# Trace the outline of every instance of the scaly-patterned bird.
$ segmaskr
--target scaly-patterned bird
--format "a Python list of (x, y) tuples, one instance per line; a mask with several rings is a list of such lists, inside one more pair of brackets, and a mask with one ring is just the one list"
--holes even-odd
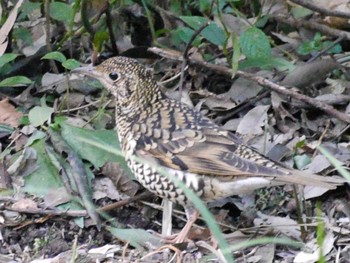
[(178, 244), (184, 241), (192, 225), (200, 215), (188, 199), (181, 188), (176, 186), (173, 181), (161, 173), (156, 167), (161, 167), (181, 181), (204, 201), (207, 202), (234, 195), (246, 194), (260, 188), (274, 185), (291, 184), (310, 185), (332, 189), (342, 182), (334, 179), (316, 175), (307, 174), (294, 170), (285, 168), (244, 145), (231, 133), (223, 129), (197, 111), (180, 102), (166, 97), (157, 83), (143, 65), (139, 64), (136, 60), (124, 57), (115, 57), (107, 60), (95, 67), (91, 66), (75, 69), (75, 73), (84, 74), (98, 79), (115, 98), (117, 131), (121, 142), (126, 161), (137, 179), (145, 188), (159, 196), (184, 206), (188, 222), (173, 241)]

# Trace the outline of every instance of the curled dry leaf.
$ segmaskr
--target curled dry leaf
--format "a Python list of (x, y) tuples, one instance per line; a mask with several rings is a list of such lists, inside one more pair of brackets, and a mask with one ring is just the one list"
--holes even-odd
[(101, 178), (99, 177), (94, 180), (93, 188), (94, 190), (93, 195), (93, 199), (98, 200), (107, 197), (113, 200), (117, 200), (117, 201), (121, 200), (126, 199), (126, 195), (125, 195), (118, 191), (110, 178), (105, 177)]
[(269, 105), (259, 105), (251, 110), (244, 116), (242, 120), (239, 124), (237, 128), (237, 132), (238, 134), (251, 136), (252, 135), (259, 135), (263, 134), (264, 130), (262, 128), (265, 124), (265, 122), (267, 118), (267, 112), (270, 107)]
[(17, 15), (18, 8), (22, 5), (23, 1), (24, 0), (19, 0), (10, 14), (6, 21), (0, 29), (0, 56), (3, 55), (6, 49), (8, 44), (7, 37), (15, 22)]
[(14, 209), (23, 210), (30, 210), (34, 211), (39, 209), (38, 208), (37, 203), (32, 200), (27, 198), (22, 198), (24, 199), (19, 200), (12, 205), (13, 210)]
[(270, 216), (259, 212), (258, 213), (257, 212), (258, 218), (254, 219), (254, 225), (257, 226), (261, 226), (261, 225), (265, 226), (267, 225), (271, 227), (274, 231), (283, 233), (284, 234), (289, 237), (296, 238), (294, 239), (300, 240), (301, 237), (300, 228), (297, 222), (294, 220), (288, 217)]
[(0, 101), (0, 123), (6, 124), (12, 127), (16, 128), (19, 124), (19, 120), (23, 115), (22, 113), (18, 112), (12, 104), (10, 104), (8, 98), (6, 98)]
[[(310, 241), (306, 244), (306, 248), (308, 248), (308, 252), (300, 251), (302, 252), (298, 253), (293, 262), (296, 263), (308, 263), (317, 262), (320, 258), (320, 252), (322, 251), (323, 255), (324, 256), (325, 256), (330, 253), (333, 248), (335, 240), (334, 232), (328, 231), (327, 230), (324, 240), (322, 244), (322, 249), (321, 251), (320, 248), (317, 244), (316, 240), (314, 239)], [(309, 251), (311, 250), (312, 252)]]
[(102, 173), (108, 176), (116, 187), (118, 191), (119, 191), (126, 194), (131, 197), (135, 195), (139, 188), (139, 185), (130, 179), (130, 178), (122, 169), (118, 163), (107, 162), (103, 167), (102, 169)]

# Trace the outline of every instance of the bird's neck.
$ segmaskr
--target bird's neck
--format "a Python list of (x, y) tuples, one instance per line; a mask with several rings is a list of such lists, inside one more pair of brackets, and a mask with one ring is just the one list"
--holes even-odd
[(159, 101), (166, 99), (166, 96), (162, 93), (157, 83), (154, 86), (137, 90), (125, 101), (123, 101), (116, 99), (116, 122), (119, 134), (121, 136), (127, 139), (129, 133), (132, 129), (132, 125), (138, 123), (142, 123), (142, 121), (148, 113), (152, 112), (152, 110), (155, 106), (159, 104)]

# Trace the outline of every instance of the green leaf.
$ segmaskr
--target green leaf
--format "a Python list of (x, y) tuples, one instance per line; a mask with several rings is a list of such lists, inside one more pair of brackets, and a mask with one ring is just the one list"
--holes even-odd
[(214, 43), (212, 44), (223, 46), (225, 42), (226, 38), (226, 35), (222, 28), (218, 26), (215, 22), (212, 22), (199, 34), (206, 38), (209, 42)]
[(100, 51), (101, 51), (104, 42), (105, 42), (109, 40), (109, 35), (107, 31), (97, 31), (94, 36), (93, 43), (97, 50)]
[(293, 157), (296, 167), (300, 170), (310, 163), (311, 163), (311, 159), (308, 155), (304, 154), (302, 155), (297, 155)]
[(197, 29), (201, 27), (202, 25), (208, 21), (206, 18), (199, 16), (180, 16), (181, 21), (182, 20), (191, 27), (196, 30)]
[(232, 71), (232, 75), (233, 77), (236, 73), (238, 69), (239, 62), (240, 56), (240, 48), (238, 38), (235, 33), (232, 33), (231, 37), (232, 41), (233, 52), (232, 57), (231, 67)]
[(62, 53), (57, 51), (53, 51), (48, 53), (40, 59), (44, 59), (55, 60), (62, 63), (65, 61), (66, 61), (66, 57)]
[[(188, 43), (190, 40), (194, 32), (195, 31), (187, 27), (180, 27), (182, 28), (178, 28), (172, 31), (172, 43), (175, 45), (179, 45), (181, 42), (182, 41), (186, 43)], [(193, 45), (196, 46), (195, 43), (195, 42), (199, 42), (199, 38), (197, 37), (194, 42)]]
[(300, 140), (302, 141), (297, 142), (294, 147), (294, 151), (296, 151), (296, 150), (301, 148), (305, 146), (305, 140)]
[(15, 129), (10, 126), (5, 124), (1, 124), (0, 122), (0, 135), (9, 134), (11, 134), (14, 130)]
[(76, 61), (78, 60), (72, 59), (68, 59), (62, 63), (62, 66), (66, 68), (67, 69), (71, 70), (79, 67), (80, 66), (80, 62)]
[(200, 11), (205, 12), (205, 11), (209, 11), (211, 6), (211, 1), (209, 0), (199, 0), (199, 7)]
[(71, 6), (67, 4), (60, 2), (52, 2), (50, 5), (50, 15), (52, 18), (62, 22), (68, 23), (70, 22), (73, 15), (73, 11)]
[(324, 147), (320, 146), (317, 146), (318, 149), (329, 161), (337, 170), (347, 181), (349, 185), (350, 183), (350, 175), (349, 171), (345, 168), (343, 163), (338, 160), (329, 152)]
[(126, 229), (111, 227), (107, 227), (107, 228), (114, 236), (123, 241), (129, 243), (136, 248), (140, 249), (148, 242), (150, 242), (150, 244), (157, 244), (161, 245), (161, 239), (158, 237), (150, 233), (143, 229)]
[(51, 116), (54, 111), (54, 109), (49, 107), (37, 106), (36, 106), (30, 110), (28, 114), (28, 117), (31, 124), (36, 127), (42, 125), (47, 121), (50, 120)]
[(36, 167), (37, 167), (34, 171), (24, 178), (25, 180), (24, 191), (41, 196), (45, 195), (51, 191), (58, 188), (63, 186), (63, 184), (57, 169), (53, 164), (50, 159), (45, 149), (45, 141), (46, 140), (42, 139), (37, 141), (30, 147), (36, 151)]
[(34, 2), (26, 1), (21, 5), (20, 10), (21, 11), (19, 17), (25, 17), (33, 13), (35, 10), (40, 8), (41, 4), (40, 2)]
[(23, 86), (28, 85), (33, 83), (33, 81), (24, 76), (13, 76), (15, 77), (10, 77), (5, 79), (0, 82), (0, 87), (8, 87)]
[(6, 64), (14, 60), (18, 55), (19, 54), (9, 53), (5, 53), (7, 54), (2, 54), (4, 55), (0, 56), (0, 68), (2, 67)]
[(263, 31), (255, 27), (250, 27), (252, 28), (249, 28), (241, 34), (240, 39), (240, 44), (242, 51), (243, 54), (248, 58), (270, 58), (271, 56), (271, 48), (268, 37), (267, 37)]
[[(322, 36), (318, 31), (315, 35), (313, 40), (304, 42), (298, 47), (297, 52), (302, 55), (306, 55), (310, 54), (314, 52), (318, 52), (324, 49), (325, 49), (333, 44), (333, 42), (329, 41), (323, 41)], [(342, 48), (340, 44), (335, 44), (331, 49), (326, 52), (335, 54), (340, 53), (342, 52)]]
[(286, 71), (284, 70), (290, 71), (294, 69), (295, 65), (289, 61), (283, 58), (270, 57), (264, 58), (249, 58), (239, 63), (239, 69), (243, 69), (255, 67), (258, 67), (262, 69), (270, 70), (275, 68), (281, 71)]
[[(338, 54), (343, 52), (342, 47), (340, 44), (337, 44), (335, 45), (330, 49), (326, 52), (329, 54), (329, 53), (334, 54)], [(332, 43), (334, 42), (328, 41), (324, 41), (321, 45), (321, 50), (325, 49), (334, 44)]]
[(28, 139), (25, 145), (25, 147), (29, 147), (30, 146), (35, 142), (38, 140), (44, 139), (46, 136), (47, 135), (43, 132), (39, 130), (35, 130), (33, 133)]
[(102, 145), (106, 148), (112, 148), (116, 150), (121, 151), (120, 147), (120, 143), (118, 139), (115, 131), (105, 130), (101, 130), (97, 131), (74, 127), (64, 123), (61, 124), (62, 130), (62, 136), (67, 143), (78, 153), (81, 158), (90, 161), (94, 166), (98, 168), (105, 164), (107, 161), (118, 162), (122, 165), (124, 170), (129, 172), (129, 174), (132, 174), (128, 168), (124, 158), (120, 156), (116, 156), (105, 150), (86, 143), (82, 143), (79, 139), (83, 139), (93, 141), (98, 143)]
[[(208, 40), (210, 42), (216, 45), (224, 45), (226, 38), (225, 32), (224, 32), (222, 28), (218, 26), (215, 22), (210, 22), (210, 24), (199, 34)], [(195, 30), (199, 29), (203, 24), (207, 23), (208, 20), (205, 18), (197, 16), (180, 16), (181, 19), (187, 24)]]
[(291, 9), (291, 13), (295, 19), (299, 19), (309, 15), (312, 14), (313, 11), (310, 10), (301, 6), (296, 6)]
[(17, 39), (19, 39), (23, 41), (26, 45), (31, 45), (33, 43), (32, 36), (31, 32), (26, 28), (22, 27), (18, 28), (15, 28), (13, 31), (13, 36)]

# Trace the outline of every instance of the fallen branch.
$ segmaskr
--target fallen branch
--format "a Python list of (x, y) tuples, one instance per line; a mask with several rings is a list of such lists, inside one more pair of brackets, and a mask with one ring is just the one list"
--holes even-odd
[(297, 20), (290, 16), (288, 16), (281, 14), (277, 14), (272, 17), (277, 21), (281, 23), (284, 23), (296, 28), (300, 28), (302, 27), (307, 29), (316, 31), (320, 32), (325, 35), (337, 37), (342, 37), (348, 40), (350, 40), (350, 34), (349, 32), (333, 28), (330, 27), (324, 24), (321, 24), (314, 21), (308, 20), (309, 21), (301, 20)]
[[(61, 211), (57, 209), (42, 209), (38, 208), (32, 209), (28, 208), (16, 208), (9, 206), (5, 205), (2, 209), (26, 214), (43, 215), (58, 216), (81, 217), (85, 217), (88, 216), (88, 212), (85, 210), (63, 210)], [(121, 207), (125, 206), (136, 201), (143, 200), (153, 195), (153, 194), (149, 192), (145, 192), (140, 194), (133, 197), (110, 204), (100, 208), (96, 209), (97, 212), (104, 212), (112, 210)]]
[[(263, 86), (281, 94), (283, 94), (295, 99), (306, 103), (316, 108), (321, 110), (334, 117), (345, 122), (350, 123), (350, 116), (337, 110), (333, 107), (320, 101), (302, 94), (296, 92), (283, 86), (277, 84), (262, 77), (249, 73), (240, 70), (235, 74), (237, 75), (253, 81)], [(188, 59), (188, 62), (190, 65), (202, 67), (209, 69), (217, 73), (231, 77), (232, 73), (231, 69), (220, 65), (217, 65), (195, 59)], [(177, 61), (182, 62), (183, 60), (182, 54), (180, 52), (173, 50), (157, 48), (158, 47), (153, 47), (148, 49), (151, 52), (160, 56)]]
[(309, 1), (301, 0), (289, 0), (292, 2), (300, 5), (310, 10), (315, 11), (321, 14), (326, 16), (339, 17), (343, 18), (350, 19), (350, 13), (348, 13), (336, 10), (332, 10), (325, 8), (324, 8)]

